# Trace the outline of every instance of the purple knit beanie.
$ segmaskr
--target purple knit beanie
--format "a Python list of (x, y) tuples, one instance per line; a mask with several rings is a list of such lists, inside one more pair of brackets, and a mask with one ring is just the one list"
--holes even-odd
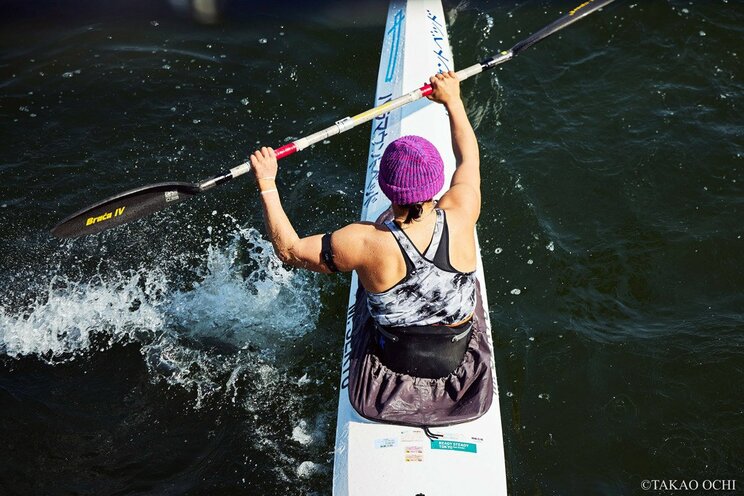
[(399, 138), (389, 144), (382, 156), (378, 178), (380, 188), (393, 204), (404, 205), (425, 201), (430, 199), (439, 192), (444, 184), (444, 163), (436, 147), (429, 141), (421, 137), (411, 135)]

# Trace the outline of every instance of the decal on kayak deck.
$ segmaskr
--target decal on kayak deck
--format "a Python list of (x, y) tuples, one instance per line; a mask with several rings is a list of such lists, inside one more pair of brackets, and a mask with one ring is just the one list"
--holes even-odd
[(397, 439), (393, 438), (380, 438), (375, 440), (375, 448), (387, 448), (394, 447), (398, 445), (398, 443)]
[(404, 451), (405, 455), (405, 462), (423, 462), (423, 446), (406, 446)]
[[(368, 179), (364, 194), (363, 207), (368, 208), (372, 203), (376, 202), (379, 195), (380, 190), (370, 185), (377, 182), (377, 178), (379, 174), (379, 167), (384, 148), (387, 142), (389, 120), (390, 114), (386, 113), (375, 118), (373, 122), (373, 132), (370, 144), (370, 154), (367, 167), (368, 171)], [(392, 93), (388, 93), (377, 98), (377, 103), (382, 104), (387, 103), (392, 100)]]
[(425, 436), (422, 430), (418, 429), (415, 430), (401, 431), (401, 442), (422, 442)]
[(347, 310), (346, 329), (344, 341), (344, 346), (342, 364), (342, 370), (341, 389), (347, 389), (349, 384), (350, 361), (351, 353), (351, 338), (353, 331), (353, 321), (355, 313), (355, 306), (356, 300), (355, 298), (351, 301)]
[(477, 453), (477, 446), (475, 443), (471, 443), (459, 441), (447, 440), (438, 440), (431, 440), (431, 449), (441, 450), (458, 451), (472, 453)]
[(446, 72), (451, 70), (450, 64), (450, 60), (444, 55), (445, 51), (445, 47), (442, 43), (446, 43), (447, 38), (445, 32), (443, 31), (444, 27), (437, 18), (437, 16), (427, 9), (427, 16), (431, 23), (431, 32), (432, 40), (437, 47), (434, 51), (438, 59), (437, 66), (437, 72)]
[(400, 39), (402, 32), (402, 21), (404, 18), (403, 11), (399, 9), (394, 18), (394, 24), (387, 33), (392, 36), (391, 50), (386, 69), (385, 82), (391, 82), (395, 74), (399, 54)]

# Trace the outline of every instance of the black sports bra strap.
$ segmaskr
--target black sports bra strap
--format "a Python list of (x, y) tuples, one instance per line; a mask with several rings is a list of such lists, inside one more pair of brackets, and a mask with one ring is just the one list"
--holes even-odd
[(432, 260), (435, 265), (440, 268), (452, 272), (458, 272), (451, 264), (449, 250), (449, 232), (446, 215), (446, 211), (442, 210), (443, 222), (441, 236), (438, 248)]

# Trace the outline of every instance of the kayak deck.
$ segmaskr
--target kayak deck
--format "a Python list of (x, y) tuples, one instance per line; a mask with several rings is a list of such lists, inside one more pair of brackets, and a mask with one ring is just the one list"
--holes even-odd
[[(431, 429), (442, 438), (430, 440), (420, 428), (370, 421), (360, 416), (350, 404), (348, 391), (353, 317), (359, 282), (355, 272), (352, 277), (346, 328), (337, 421), (334, 467), (333, 492), (334, 496), (425, 495), (479, 494), (506, 495), (506, 479), (503, 440), (495, 368), (491, 362), (494, 385), (492, 405), (482, 417), (465, 423)], [(381, 104), (423, 84), (433, 73), (455, 69), (440, 0), (393, 0), (389, 7), (379, 71), (375, 105)], [(455, 168), (448, 117), (444, 106), (424, 99), (374, 119), (372, 129), (361, 220), (374, 221), (391, 205), (376, 183), (380, 159), (387, 144), (401, 136), (412, 134), (422, 136), (436, 145), (445, 163), (446, 189)], [(477, 275), (482, 313), (489, 344), (492, 349), (491, 330), (481, 257), (478, 249)]]

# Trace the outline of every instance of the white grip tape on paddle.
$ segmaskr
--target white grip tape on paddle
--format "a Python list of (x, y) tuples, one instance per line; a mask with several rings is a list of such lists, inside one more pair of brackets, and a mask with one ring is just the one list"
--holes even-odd
[(482, 72), (483, 69), (480, 63), (478, 63), (463, 69), (462, 69), (456, 73), (459, 80), (461, 81), (469, 78)]
[(298, 151), (300, 151), (310, 146), (328, 138), (335, 135), (339, 134), (340, 131), (338, 126), (335, 123), (334, 125), (315, 133), (303, 138), (298, 139), (294, 142), (296, 146)]
[(346, 117), (344, 118), (339, 120), (335, 122), (335, 124), (339, 131), (339, 134), (344, 132), (354, 127), (354, 122), (352, 118), (350, 117)]
[(230, 169), (230, 173), (233, 178), (235, 178), (242, 175), (247, 173), (251, 170), (251, 166), (249, 162), (245, 162), (235, 167)]

